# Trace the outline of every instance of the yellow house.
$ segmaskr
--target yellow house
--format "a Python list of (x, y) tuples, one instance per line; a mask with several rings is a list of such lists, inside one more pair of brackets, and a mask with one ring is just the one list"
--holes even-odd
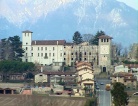
[(77, 79), (76, 77), (77, 84), (79, 88), (79, 90), (78, 91), (81, 96), (85, 95), (89, 95), (93, 93), (94, 91), (94, 73), (92, 67), (92, 65), (90, 63), (86, 62), (80, 62), (76, 64), (76, 73)]
[(39, 73), (35, 75), (35, 83), (40, 83), (47, 82), (47, 75), (46, 75), (42, 73)]
[(137, 80), (136, 76), (135, 76), (131, 73), (121, 72), (117, 72), (119, 73), (116, 73), (112, 75), (111, 74), (112, 83), (116, 82), (120, 82), (124, 84), (126, 87), (126, 88), (133, 89), (137, 89)]

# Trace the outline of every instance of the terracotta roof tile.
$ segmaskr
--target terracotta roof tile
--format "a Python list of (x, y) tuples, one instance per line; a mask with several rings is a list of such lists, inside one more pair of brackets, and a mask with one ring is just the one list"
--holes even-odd
[(34, 40), (33, 42), (32, 40), (32, 45), (63, 45), (67, 42), (64, 40)]
[(103, 35), (99, 36), (99, 39), (114, 39), (111, 37), (106, 35)]
[(34, 33), (28, 30), (24, 30), (26, 31), (22, 31), (22, 33)]

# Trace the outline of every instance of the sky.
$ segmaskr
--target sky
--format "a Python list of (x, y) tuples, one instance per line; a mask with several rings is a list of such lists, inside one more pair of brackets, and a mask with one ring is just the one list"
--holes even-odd
[(116, 0), (122, 2), (123, 2), (129, 6), (137, 10), (138, 10), (138, 0)]

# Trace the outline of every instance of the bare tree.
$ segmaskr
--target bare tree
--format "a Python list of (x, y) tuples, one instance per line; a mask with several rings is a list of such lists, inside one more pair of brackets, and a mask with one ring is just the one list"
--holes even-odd
[(83, 34), (82, 38), (83, 36), (83, 41), (85, 42), (89, 42), (95, 37), (91, 34)]
[(121, 56), (122, 51), (123, 47), (122, 47), (121, 43), (115, 43), (117, 56)]
[(127, 58), (128, 56), (128, 49), (126, 47), (123, 49), (123, 53), (122, 53), (124, 58)]

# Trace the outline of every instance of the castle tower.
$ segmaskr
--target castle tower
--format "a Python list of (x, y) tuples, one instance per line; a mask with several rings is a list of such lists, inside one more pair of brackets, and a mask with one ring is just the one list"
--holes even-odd
[(111, 71), (109, 69), (111, 65), (111, 45), (112, 37), (104, 35), (103, 35), (99, 37), (99, 51), (98, 49), (99, 53), (99, 66), (101, 67), (101, 71), (104, 72)]
[(31, 49), (32, 37), (32, 33), (34, 33), (28, 30), (25, 31), (22, 31), (22, 48), (23, 48), (25, 52), (23, 58), (21, 59), (25, 62), (31, 62)]

